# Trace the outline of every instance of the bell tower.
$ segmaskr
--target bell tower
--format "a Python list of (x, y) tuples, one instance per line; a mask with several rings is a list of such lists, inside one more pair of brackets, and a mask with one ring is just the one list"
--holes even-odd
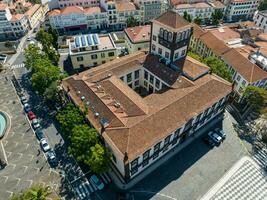
[(191, 36), (193, 32), (193, 26), (182, 17), (176, 13), (172, 11), (168, 11), (157, 18), (152, 21), (151, 30), (150, 53), (156, 55), (160, 56), (163, 61), (169, 66), (175, 70), (182, 71), (182, 67), (186, 57), (188, 49)]

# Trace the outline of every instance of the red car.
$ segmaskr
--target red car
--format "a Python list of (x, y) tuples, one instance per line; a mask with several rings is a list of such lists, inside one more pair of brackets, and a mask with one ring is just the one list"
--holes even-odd
[(29, 113), (28, 111), (28, 115), (27, 113), (29, 119), (32, 120), (36, 118), (36, 116), (31, 110)]

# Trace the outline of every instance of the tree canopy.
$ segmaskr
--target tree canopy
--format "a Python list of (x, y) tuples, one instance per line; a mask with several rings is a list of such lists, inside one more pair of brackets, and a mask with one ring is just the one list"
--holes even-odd
[(260, 10), (266, 10), (267, 8), (267, 0), (264, 0), (260, 1), (260, 3), (258, 9), (258, 10), (262, 11)]
[(129, 17), (129, 19), (128, 17), (126, 21), (127, 27), (132, 27), (140, 25), (139, 24), (138, 20), (132, 16)]
[(261, 88), (254, 86), (248, 86), (245, 90), (243, 94), (243, 98), (254, 108), (259, 110), (261, 109), (265, 109), (264, 107), (267, 103), (267, 90), (263, 88)]
[(28, 189), (17, 195), (12, 196), (10, 200), (47, 200), (47, 198), (51, 193), (50, 188), (48, 187), (43, 187), (39, 185), (35, 185)]
[(84, 120), (84, 118), (81, 113), (79, 109), (72, 104), (70, 102), (62, 111), (57, 114), (56, 118), (60, 124), (60, 127), (63, 132), (66, 136), (70, 137), (72, 133), (72, 129), (77, 125), (79, 125), (83, 124)]
[(232, 82), (232, 77), (230, 71), (228, 69), (226, 64), (221, 60), (215, 57), (208, 57), (204, 59), (204, 63), (205, 63), (209, 66), (212, 73), (214, 73), (219, 76), (230, 82)]
[(223, 18), (223, 12), (220, 10), (216, 9), (212, 14), (211, 16), (212, 18), (212, 25), (216, 25), (217, 26), (222, 18)]
[[(40, 64), (44, 62), (42, 61), (47, 58), (45, 54), (42, 52), (40, 48), (33, 44), (30, 44), (25, 50), (24, 54), (25, 58), (24, 65), (25, 63), (25, 67), (29, 70), (33, 70), (34, 71), (38, 63)], [(48, 62), (50, 63), (49, 59)]]
[(202, 23), (202, 19), (198, 16), (194, 19), (194, 23), (198, 25), (200, 25)]
[(184, 11), (183, 16), (183, 18), (189, 22), (193, 21), (192, 20), (192, 19), (191, 15), (186, 12), (188, 11)]

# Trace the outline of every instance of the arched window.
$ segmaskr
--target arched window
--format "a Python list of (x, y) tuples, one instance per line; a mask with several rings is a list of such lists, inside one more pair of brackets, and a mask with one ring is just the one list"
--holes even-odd
[(168, 37), (168, 33), (167, 30), (164, 30), (164, 38), (166, 41)]
[(184, 40), (186, 36), (186, 32), (185, 30), (182, 34), (182, 40)]
[(163, 28), (160, 28), (160, 35), (162, 38), (164, 33), (162, 32), (164, 32)]
[(181, 39), (181, 33), (177, 33), (176, 43), (177, 41), (178, 43)]
[(171, 42), (173, 37), (171, 32), (169, 32), (168, 35), (168, 41), (170, 41)]

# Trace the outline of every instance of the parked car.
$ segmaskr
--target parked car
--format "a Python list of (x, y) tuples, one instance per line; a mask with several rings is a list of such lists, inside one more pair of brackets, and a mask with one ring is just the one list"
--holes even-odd
[(28, 36), (27, 41), (31, 41), (31, 37), (29, 37)]
[(219, 136), (221, 136), (224, 140), (226, 138), (226, 134), (225, 133), (222, 129), (218, 128), (215, 129), (215, 130)]
[(33, 33), (36, 33), (38, 30), (38, 28), (34, 28), (33, 31)]
[(206, 136), (207, 137), (203, 137), (202, 139), (204, 143), (211, 147), (214, 147), (215, 145), (215, 144), (211, 138)]
[(36, 118), (36, 115), (31, 111), (29, 111), (28, 114), (27, 114), (29, 119), (32, 120)]
[(45, 138), (42, 138), (40, 141), (41, 146), (45, 153), (46, 152), (50, 150), (50, 147)]
[(48, 162), (53, 166), (56, 166), (57, 164), (57, 160), (55, 152), (53, 150), (49, 150), (47, 153)]
[(96, 175), (92, 175), (90, 178), (90, 181), (96, 186), (98, 190), (102, 190), (104, 188), (104, 184)]
[(44, 134), (41, 128), (39, 128), (35, 130), (35, 133), (38, 140), (40, 140), (44, 138), (45, 138)]
[(23, 94), (20, 98), (21, 101), (23, 105), (27, 103), (27, 97), (24, 95)]
[(32, 125), (35, 130), (41, 127), (40, 126), (38, 119), (34, 118), (32, 121)]
[(27, 103), (24, 104), (24, 109), (26, 113), (30, 112), (31, 109), (29, 104)]
[(209, 132), (208, 135), (215, 143), (217, 146), (222, 142), (222, 137), (218, 135), (218, 134), (213, 132)]

